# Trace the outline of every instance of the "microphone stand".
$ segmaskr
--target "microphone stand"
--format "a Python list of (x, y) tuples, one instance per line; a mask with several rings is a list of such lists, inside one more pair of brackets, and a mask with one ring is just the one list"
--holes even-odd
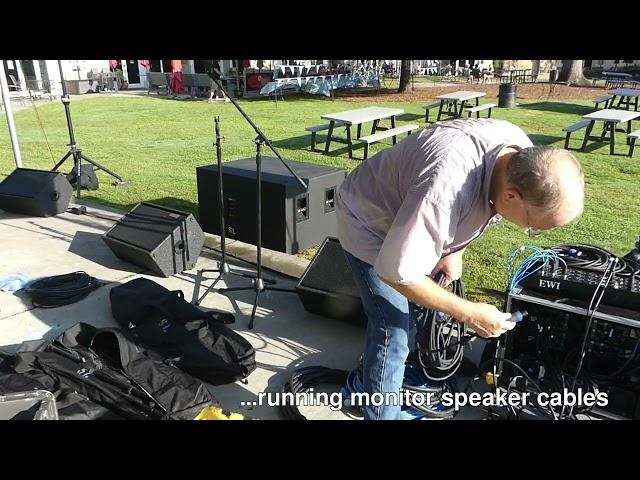
[[(201, 297), (196, 300), (195, 305), (200, 305), (202, 301), (216, 285), (219, 281), (224, 279), (225, 275), (230, 274), (250, 278), (254, 277), (249, 274), (238, 272), (234, 272), (230, 270), (230, 266), (226, 260), (226, 230), (224, 214), (224, 193), (222, 173), (222, 153), (221, 142), (222, 138), (220, 134), (220, 116), (214, 117), (215, 133), (215, 141), (213, 145), (216, 147), (216, 152), (218, 172), (219, 219), (220, 225), (221, 260), (217, 264), (218, 269), (200, 269), (200, 275), (209, 272), (219, 272), (218, 276), (214, 281), (207, 289)], [(274, 281), (263, 279), (268, 283)]]
[[(220, 293), (251, 290), (255, 293), (251, 316), (248, 326), (249, 330), (253, 328), (259, 296), (263, 291), (275, 291), (293, 293), (297, 293), (296, 290), (265, 286), (265, 282), (273, 286), (276, 282), (274, 280), (262, 278), (262, 259), (261, 255), (262, 243), (262, 200), (261, 196), (262, 160), (262, 147), (266, 144), (303, 188), (307, 190), (307, 185), (289, 166), (268, 138), (250, 118), (220, 83), (219, 79), (211, 77), (217, 86), (251, 126), (257, 135), (254, 141), (256, 145), (256, 220), (257, 244), (256, 275), (241, 275), (251, 279), (251, 285), (246, 287), (221, 288), (216, 291)], [(219, 163), (219, 190), (221, 209), (223, 196), (221, 164)], [(200, 304), (206, 295), (213, 289), (213, 284), (197, 302)], [(224, 275), (224, 266), (219, 266), (220, 275), (215, 283)], [(225, 238), (224, 228), (221, 232), (221, 239)], [(225, 211), (221, 210), (221, 220)], [(226, 265), (223, 252), (223, 265)], [(220, 225), (224, 227), (223, 220)], [(220, 155), (218, 159), (220, 163)]]

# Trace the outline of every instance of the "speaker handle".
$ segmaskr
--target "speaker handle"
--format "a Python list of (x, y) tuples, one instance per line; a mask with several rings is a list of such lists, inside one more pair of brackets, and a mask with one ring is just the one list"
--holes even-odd
[(58, 191), (54, 190), (51, 194), (51, 199), (54, 200), (58, 200), (60, 197), (60, 193)]
[(174, 253), (177, 254), (181, 254), (183, 251), (185, 247), (184, 241), (180, 240), (175, 246), (174, 249)]

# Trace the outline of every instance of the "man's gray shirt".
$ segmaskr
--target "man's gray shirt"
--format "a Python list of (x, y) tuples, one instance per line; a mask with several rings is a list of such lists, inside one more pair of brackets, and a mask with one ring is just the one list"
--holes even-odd
[(337, 202), (338, 236), (344, 249), (356, 257), (374, 266), (377, 273), (384, 278), (403, 284), (417, 283), (430, 274), (441, 257), (463, 248), (481, 233), (485, 227), (501, 218), (493, 210), (489, 196), (490, 182), (497, 155), (505, 146), (529, 147), (533, 144), (520, 128), (506, 121), (490, 119), (458, 119), (437, 124), (408, 137), (393, 148), (385, 149), (359, 165), (346, 179), (340, 189)]

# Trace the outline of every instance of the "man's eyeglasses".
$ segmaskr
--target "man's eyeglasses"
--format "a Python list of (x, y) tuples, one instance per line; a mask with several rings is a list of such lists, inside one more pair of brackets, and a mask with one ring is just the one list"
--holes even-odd
[(536, 237), (544, 233), (544, 230), (534, 229), (536, 228), (530, 227), (525, 230), (529, 237), (532, 238)]
[[(531, 239), (532, 238), (536, 237), (542, 234), (546, 230), (539, 229), (529, 226), (525, 231)], [(527, 218), (527, 225), (531, 225), (529, 214), (528, 210), (525, 210)]]

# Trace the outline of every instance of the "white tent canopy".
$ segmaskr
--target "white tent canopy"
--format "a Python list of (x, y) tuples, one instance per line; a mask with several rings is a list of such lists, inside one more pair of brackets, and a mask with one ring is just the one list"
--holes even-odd
[(0, 65), (0, 89), (7, 119), (8, 128), (11, 140), (16, 165), (17, 169), (22, 167), (21, 155), (18, 141), (10, 98), (7, 80), (3, 65)]

